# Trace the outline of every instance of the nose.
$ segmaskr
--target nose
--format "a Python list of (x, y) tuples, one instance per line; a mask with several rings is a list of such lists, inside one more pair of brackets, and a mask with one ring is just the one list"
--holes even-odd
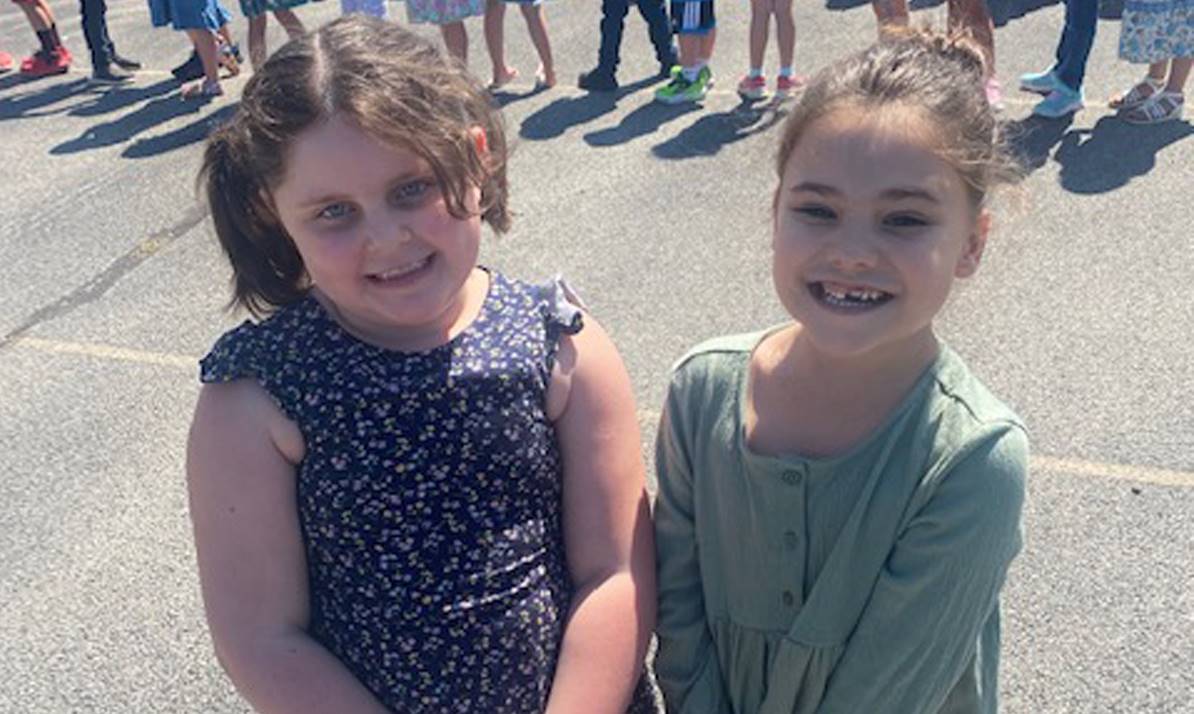
[(365, 228), (367, 241), (372, 248), (379, 248), (406, 243), (414, 239), (414, 234), (409, 225), (400, 217), (391, 212), (380, 212), (376, 217), (366, 220)]
[(878, 258), (875, 248), (870, 237), (864, 229), (860, 227), (844, 226), (842, 231), (832, 239), (828, 247), (830, 263), (837, 269), (846, 272), (857, 272), (871, 269), (876, 265)]

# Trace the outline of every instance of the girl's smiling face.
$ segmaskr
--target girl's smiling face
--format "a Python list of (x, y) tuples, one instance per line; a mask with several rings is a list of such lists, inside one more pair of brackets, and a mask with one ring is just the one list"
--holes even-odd
[(471, 319), (466, 308), (484, 294), (488, 282), (473, 275), (480, 244), (479, 190), (471, 189), (464, 206), (474, 215), (461, 220), (450, 214), (431, 164), (412, 151), (383, 144), (340, 115), (303, 131), (291, 145), (283, 179), (270, 193), (276, 212), (299, 253), (312, 283), (334, 307), (339, 319), (365, 339), (386, 346), (420, 350), (445, 341)]
[(946, 301), (954, 279), (971, 275), (978, 268), (990, 219), (973, 205), (961, 175), (939, 155), (933, 129), (914, 109), (886, 108), (876, 113), (849, 106), (832, 112), (809, 125), (787, 160), (776, 198), (773, 241), (773, 279), (781, 301), (816, 350), (837, 357), (900, 356), (933, 346), (932, 320)]

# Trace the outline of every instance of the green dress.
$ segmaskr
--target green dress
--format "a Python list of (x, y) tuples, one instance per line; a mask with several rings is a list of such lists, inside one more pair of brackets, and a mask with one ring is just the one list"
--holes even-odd
[(999, 596), (1010, 563), (1021, 547), (1021, 517), (1027, 467), (1027, 436), (1021, 421), (973, 377), (959, 357), (946, 347), (884, 424), (851, 451), (833, 459), (773, 458), (751, 452), (744, 439), (745, 389), (751, 352), (767, 332), (714, 339), (694, 349), (675, 367), (658, 438), (656, 459), (659, 487), (655, 515), (660, 599), (656, 669), (669, 712), (709, 714), (896, 714), (997, 712), (998, 708)]

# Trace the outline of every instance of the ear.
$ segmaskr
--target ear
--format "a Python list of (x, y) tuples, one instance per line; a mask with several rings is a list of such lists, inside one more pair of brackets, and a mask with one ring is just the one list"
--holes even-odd
[(489, 152), (488, 147), (488, 143), (486, 133), (483, 127), (479, 126), (474, 126), (469, 129), (469, 133), (473, 140), (478, 155), (482, 157), (487, 157)]
[(967, 278), (973, 275), (979, 267), (988, 237), (991, 225), (991, 215), (988, 210), (982, 209), (975, 220), (973, 231), (966, 239), (966, 244), (962, 253), (959, 257), (955, 269), (955, 278)]

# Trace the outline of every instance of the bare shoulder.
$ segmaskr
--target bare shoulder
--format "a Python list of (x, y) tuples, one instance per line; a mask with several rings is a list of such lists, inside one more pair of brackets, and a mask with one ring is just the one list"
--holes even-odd
[(300, 429), (279, 408), (260, 385), (248, 378), (229, 382), (205, 384), (200, 391), (190, 432), (188, 454), (188, 463), (214, 451), (233, 449), (273, 449), (286, 461), (293, 465), (301, 461), (305, 452), (304, 441)]
[(603, 326), (589, 313), (584, 314), (584, 328), (578, 332), (561, 336), (547, 393), (548, 418), (555, 421), (564, 413), (578, 385), (582, 383), (600, 388), (602, 384), (612, 386), (626, 379), (624, 365), (615, 345)]

